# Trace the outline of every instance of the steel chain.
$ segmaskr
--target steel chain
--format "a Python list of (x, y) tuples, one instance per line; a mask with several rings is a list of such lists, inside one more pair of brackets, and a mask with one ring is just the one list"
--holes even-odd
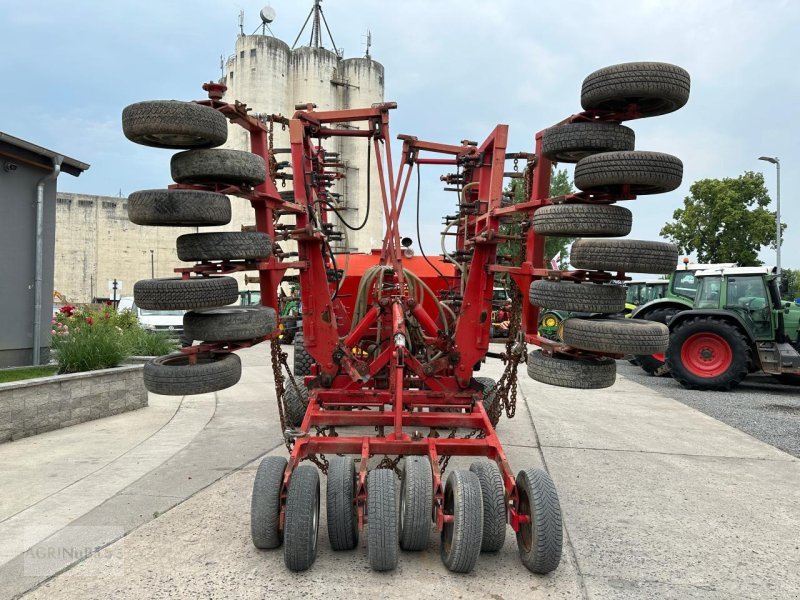
[(504, 410), (507, 418), (513, 418), (516, 412), (518, 367), (526, 353), (525, 343), (520, 331), (523, 304), (521, 292), (512, 279), (510, 283), (512, 287), (512, 310), (509, 321), (508, 338), (506, 344), (506, 351), (503, 359), (506, 365), (503, 373), (495, 387), (495, 396), (488, 412), (492, 425), (496, 426)]
[(273, 137), (274, 121), (273, 117), (271, 114), (268, 119), (269, 123), (268, 132), (268, 167), (270, 178), (273, 184), (275, 184), (277, 172), (277, 161), (274, 154), (274, 141)]
[(387, 454), (376, 467), (378, 469), (391, 469), (400, 477), (402, 475), (398, 466), (399, 462), (403, 456), (399, 455), (392, 460)]
[(270, 339), (271, 358), (273, 373), (281, 430), (287, 449), (291, 452), (293, 444), (290, 437), (286, 433), (287, 429), (284, 408), (284, 379), (281, 365), (281, 361), (285, 363), (285, 354), (280, 347), (280, 342), (277, 338)]
[[(439, 457), (439, 461), (440, 474), (443, 475), (446, 470), (452, 455), (446, 455)], [(477, 439), (484, 438), (485, 436), (484, 432), (479, 429), (473, 429), (460, 439), (470, 439), (474, 437)], [(456, 438), (457, 429), (453, 429), (446, 439), (451, 439)]]

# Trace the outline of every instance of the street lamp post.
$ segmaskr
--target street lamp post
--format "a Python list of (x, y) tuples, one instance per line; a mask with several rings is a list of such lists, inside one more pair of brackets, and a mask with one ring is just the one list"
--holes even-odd
[(776, 165), (777, 179), (776, 210), (776, 246), (777, 250), (776, 257), (776, 262), (777, 273), (780, 278), (781, 272), (781, 231), (780, 208), (780, 162), (778, 157), (773, 157), (761, 156), (759, 159)]
[(154, 272), (154, 250), (150, 248), (151, 260), (151, 279), (155, 279)]

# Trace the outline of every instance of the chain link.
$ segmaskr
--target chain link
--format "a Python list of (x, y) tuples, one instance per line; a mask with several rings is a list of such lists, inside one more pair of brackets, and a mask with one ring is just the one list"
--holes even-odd
[(277, 161), (274, 152), (274, 140), (273, 136), (274, 122), (273, 116), (271, 114), (268, 118), (269, 125), (268, 130), (268, 166), (269, 174), (273, 184), (276, 182), (277, 168)]
[(393, 459), (386, 455), (376, 467), (378, 469), (392, 469), (399, 477), (402, 475), (398, 466), (399, 461), (401, 460), (402, 456), (400, 455)]
[(512, 311), (510, 316), (504, 361), (506, 365), (504, 371), (495, 388), (495, 395), (488, 412), (492, 425), (496, 426), (503, 411), (509, 419), (515, 417), (517, 398), (517, 372), (519, 364), (524, 358), (526, 353), (526, 346), (520, 330), (523, 304), (521, 291), (511, 279), (512, 293)]

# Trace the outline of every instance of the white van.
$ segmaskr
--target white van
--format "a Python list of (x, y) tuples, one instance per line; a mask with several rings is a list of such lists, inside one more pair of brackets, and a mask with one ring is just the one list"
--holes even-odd
[(183, 316), (186, 310), (147, 310), (136, 306), (133, 297), (128, 296), (120, 299), (117, 309), (120, 313), (125, 310), (129, 310), (135, 314), (141, 326), (145, 329), (155, 331), (164, 331), (181, 339), (183, 332)]

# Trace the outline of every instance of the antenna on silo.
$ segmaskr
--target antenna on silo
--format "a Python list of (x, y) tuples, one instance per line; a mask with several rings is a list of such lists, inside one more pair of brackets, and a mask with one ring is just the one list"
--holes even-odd
[(371, 59), (370, 50), (372, 43), (371, 31), (369, 30), (368, 29), (366, 36), (366, 45), (365, 58), (370, 59)]
[(240, 36), (244, 36), (244, 32), (243, 28), (244, 22), (244, 10), (240, 10), (238, 21), (239, 25), (240, 32)]
[(272, 36), (275, 37), (274, 34), (269, 27), (269, 23), (273, 22), (276, 17), (276, 12), (269, 4), (260, 10), (260, 15), (262, 23), (261, 28), (261, 34), (265, 36), (265, 31), (269, 31)]
[(220, 62), (221, 80), (224, 79), (225, 75), (225, 58), (224, 54), (220, 54)]
[(324, 25), (332, 45), (334, 51), (340, 59), (344, 54), (337, 48), (321, 6), (321, 0), (314, 0), (314, 4), (301, 29), (292, 46), (292, 50), (295, 48), (309, 21), (313, 19), (311, 31), (311, 35), (308, 46), (316, 48), (322, 47), (322, 41), (321, 26)]

